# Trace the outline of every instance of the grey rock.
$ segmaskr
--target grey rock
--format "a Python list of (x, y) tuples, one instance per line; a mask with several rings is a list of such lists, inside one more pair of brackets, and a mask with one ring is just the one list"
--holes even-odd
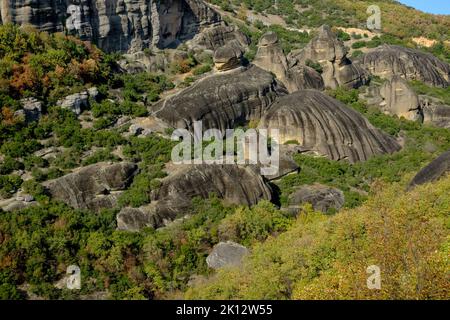
[(320, 74), (313, 69), (303, 65), (295, 65), (291, 67), (289, 65), (286, 57), (278, 41), (277, 33), (273, 32), (268, 32), (261, 37), (258, 44), (258, 50), (252, 63), (259, 67), (272, 73), (285, 85), (289, 92), (294, 92), (301, 89), (313, 89), (324, 90), (324, 83)]
[(247, 48), (250, 43), (249, 38), (243, 33), (235, 27), (227, 25), (223, 24), (218, 25), (214, 25), (206, 28), (201, 32), (195, 36), (192, 40), (187, 42), (188, 47), (194, 50), (200, 49), (203, 50), (209, 50), (214, 51), (221, 47), (222, 47), (231, 42), (239, 46), (243, 50)]
[(192, 205), (191, 200), (195, 197), (207, 199), (212, 193), (227, 203), (252, 206), (262, 199), (271, 200), (271, 191), (260, 175), (250, 168), (236, 165), (187, 165), (182, 167), (162, 180), (160, 188), (152, 191), (150, 196), (151, 204), (137, 208), (125, 208), (120, 211), (117, 217), (117, 224), (119, 229), (133, 231), (146, 227), (160, 228), (181, 215), (189, 214)]
[(113, 208), (117, 203), (118, 191), (124, 190), (128, 187), (137, 171), (137, 165), (133, 163), (128, 162), (116, 163), (103, 162), (80, 168), (73, 172), (64, 176), (43, 183), (51, 197), (62, 201), (76, 209), (89, 209), (97, 211), (103, 208)]
[(420, 104), (418, 96), (403, 78), (395, 74), (393, 77), (383, 83), (380, 89), (380, 94), (383, 99), (381, 105), (384, 112), (389, 114), (398, 116), (410, 120), (418, 120), (418, 114), (420, 114)]
[(249, 254), (249, 250), (245, 247), (241, 245), (230, 241), (226, 242), (221, 242), (214, 246), (213, 251), (207, 256), (206, 261), (208, 266), (213, 269), (217, 269), (229, 267), (237, 267), (241, 265), (243, 258)]
[(37, 121), (41, 117), (42, 109), (42, 102), (41, 102), (35, 98), (31, 97), (32, 98), (25, 98), (20, 100), (20, 102), (22, 106), (25, 119), (26, 122), (30, 122)]
[(231, 45), (226, 45), (217, 49), (214, 54), (214, 63), (217, 70), (221, 71), (225, 71), (237, 68), (237, 67), (241, 66), (242, 62), (242, 54), (243, 54), (242, 50), (239, 46)]
[(419, 98), (420, 103), (420, 107), (423, 117), (424, 123), (433, 125), (438, 127), (450, 129), (450, 106), (445, 104), (440, 100), (433, 97), (428, 96), (424, 95), (420, 95)]
[(407, 80), (419, 80), (432, 86), (445, 87), (449, 86), (450, 72), (450, 65), (438, 59), (431, 54), (416, 50), (399, 46), (389, 45), (383, 45), (363, 55), (360, 59), (361, 65), (372, 74), (384, 78), (389, 78), (394, 75), (398, 75)]
[(333, 160), (347, 160), (351, 162), (364, 161), (375, 155), (398, 151), (400, 147), (394, 138), (373, 127), (361, 114), (319, 91), (315, 90), (300, 90), (292, 94), (280, 97), (273, 103), (260, 121), (259, 128), (278, 129), (280, 134), (280, 144), (290, 141), (296, 141), (303, 149), (310, 150), (319, 155), (326, 156)]
[(87, 91), (83, 91), (81, 92), (69, 95), (62, 99), (57, 101), (57, 106), (71, 110), (74, 114), (79, 115), (81, 114), (83, 108), (87, 108), (89, 105), (89, 95)]
[(430, 163), (417, 173), (417, 174), (412, 180), (409, 185), (408, 189), (410, 190), (416, 186), (421, 185), (427, 183), (436, 181), (450, 173), (450, 150), (441, 155)]
[(314, 210), (319, 211), (326, 213), (331, 209), (333, 209), (337, 211), (342, 208), (345, 201), (344, 195), (342, 191), (338, 189), (318, 184), (312, 185), (306, 185), (300, 187), (291, 194), (290, 194), (288, 202), (288, 210), (294, 214), (298, 213), (302, 205), (306, 203), (310, 203), (314, 209)]
[(296, 65), (305, 65), (308, 60), (318, 63), (322, 66), (323, 71), (322, 76), (325, 86), (333, 89), (339, 86), (344, 86), (352, 88), (356, 88), (368, 82), (368, 74), (363, 68), (353, 63), (347, 56), (347, 50), (344, 45), (331, 30), (329, 26), (324, 25), (318, 29), (318, 34), (305, 48), (291, 52), (288, 56), (289, 67), (291, 68)]
[(204, 130), (215, 128), (223, 132), (227, 129), (251, 120), (258, 120), (277, 96), (286, 94), (284, 87), (280, 86), (271, 74), (255, 66), (247, 68), (242, 67), (232, 70), (204, 77), (186, 89), (157, 103), (151, 107), (150, 111), (153, 115), (175, 128), (184, 128), (192, 130), (194, 121), (202, 120)]
[(181, 42), (192, 38), (204, 28), (220, 22), (221, 18), (218, 14), (201, 0), (169, 0), (165, 1), (147, 0), (114, 0), (110, 1), (90, 0), (82, 0), (74, 2), (68, 0), (56, 1), (45, 0), (39, 1), (2, 1), (1, 14), (1, 19), (3, 23), (11, 22), (22, 25), (31, 25), (42, 31), (59, 32), (66, 31), (79, 37), (83, 40), (93, 41), (102, 49), (109, 52), (121, 51), (136, 52), (148, 47), (164, 48), (170, 46), (175, 46)]

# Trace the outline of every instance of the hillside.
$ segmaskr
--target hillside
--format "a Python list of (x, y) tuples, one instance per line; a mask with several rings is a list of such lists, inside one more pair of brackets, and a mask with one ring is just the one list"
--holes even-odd
[[(0, 8), (0, 277), (0, 299), (171, 299), (175, 298), (252, 299), (448, 299), (450, 184), (450, 76), (449, 17), (424, 14), (393, 1), (375, 1), (383, 11), (383, 30), (379, 33), (365, 29), (367, 1), (288, 1), (246, 0), (242, 2), (220, 0), (120, 1), (88, 0), (89, 6), (76, 6), (71, 17), (68, 1), (33, 3), (12, 0)], [(217, 135), (231, 129), (235, 134), (257, 134), (258, 148), (279, 161), (270, 175), (264, 172), (268, 163), (251, 163), (247, 152), (223, 150), (227, 137)], [(378, 265), (382, 272), (382, 290), (367, 290), (367, 266)], [(78, 266), (83, 277), (80, 290), (68, 288), (68, 267)], [(258, 140), (264, 131), (278, 128), (279, 139)], [(213, 128), (214, 137), (206, 135), (200, 144), (188, 143)], [(187, 163), (179, 163), (180, 145), (190, 146), (181, 152)], [(199, 160), (198, 150), (210, 152)], [(236, 163), (243, 153), (246, 163)], [(238, 147), (240, 142), (234, 139), (230, 145)]]

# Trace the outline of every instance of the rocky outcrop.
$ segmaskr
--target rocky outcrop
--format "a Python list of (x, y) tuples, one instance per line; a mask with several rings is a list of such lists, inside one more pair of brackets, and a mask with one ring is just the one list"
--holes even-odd
[(226, 71), (234, 69), (242, 65), (242, 57), (243, 53), (242, 49), (238, 46), (234, 45), (226, 45), (219, 48), (215, 51), (214, 56), (214, 62), (215, 66), (218, 71)]
[(398, 75), (407, 80), (419, 80), (432, 86), (443, 87), (447, 87), (450, 82), (450, 65), (440, 60), (431, 54), (416, 50), (399, 46), (389, 45), (383, 45), (367, 53), (360, 58), (360, 62), (364, 68), (372, 74), (387, 79), (394, 75)]
[(150, 108), (150, 112), (171, 126), (177, 128), (186, 128), (192, 130), (194, 121), (202, 120), (203, 129), (216, 128), (223, 131), (227, 129), (254, 119), (259, 119), (276, 97), (280, 95), (286, 94), (286, 90), (277, 83), (272, 74), (253, 65), (248, 68), (242, 67), (203, 78), (184, 90), (159, 102)]
[(364, 84), (368, 81), (368, 75), (362, 68), (357, 65), (353, 64), (351, 60), (347, 57), (347, 50), (344, 45), (331, 30), (330, 27), (325, 25), (319, 28), (318, 34), (305, 48), (291, 52), (288, 56), (289, 68), (299, 65), (305, 65), (309, 62), (318, 63), (322, 66), (323, 71), (322, 76), (325, 86), (333, 89), (339, 86), (344, 86), (352, 88), (356, 88)]
[(20, 100), (20, 104), (22, 105), (22, 109), (19, 110), (14, 114), (19, 116), (22, 115), (27, 123), (39, 120), (41, 116), (42, 112), (42, 102), (36, 99), (37, 98), (30, 97), (32, 98), (25, 98)]
[(89, 98), (95, 100), (99, 94), (96, 86), (91, 88), (87, 89), (77, 93), (69, 95), (57, 101), (56, 105), (62, 108), (70, 109), (74, 114), (79, 115), (82, 113), (83, 109), (88, 108), (89, 104)]
[(188, 47), (193, 50), (208, 50), (215, 51), (219, 48), (231, 43), (240, 47), (243, 49), (247, 48), (250, 43), (250, 39), (243, 33), (234, 26), (230, 26), (223, 23), (222, 24), (213, 26), (206, 28), (200, 33), (196, 35), (193, 39), (187, 42)]
[(418, 120), (422, 121), (419, 98), (414, 91), (402, 77), (396, 75), (384, 82), (380, 89), (380, 94), (383, 99), (380, 105), (383, 111), (386, 113), (399, 116), (409, 120)]
[(147, 226), (158, 228), (179, 217), (189, 213), (191, 206), (191, 200), (195, 197), (206, 199), (212, 194), (216, 195), (226, 203), (252, 206), (262, 199), (271, 200), (271, 191), (264, 181), (262, 177), (249, 168), (235, 165), (186, 165), (162, 180), (159, 189), (152, 191), (150, 205), (137, 208), (123, 208), (117, 217), (118, 229), (135, 231)]
[(409, 189), (411, 189), (418, 185), (421, 185), (426, 183), (435, 181), (445, 176), (450, 173), (450, 150), (449, 150), (438, 157), (420, 171), (418, 173), (409, 184)]
[(400, 147), (395, 139), (372, 126), (361, 114), (319, 91), (313, 90), (301, 90), (291, 94), (278, 98), (260, 121), (259, 128), (279, 129), (281, 145), (289, 141), (295, 141), (305, 150), (309, 150), (334, 160), (341, 160), (346, 159), (351, 162), (364, 161), (375, 155), (398, 151)]
[(294, 92), (301, 89), (313, 89), (324, 90), (324, 83), (320, 74), (313, 69), (303, 65), (296, 65), (290, 68), (286, 57), (278, 41), (277, 33), (273, 32), (268, 32), (262, 36), (258, 44), (258, 50), (252, 63), (259, 67), (272, 73), (285, 85), (289, 92)]
[(71, 173), (59, 178), (45, 182), (44, 185), (51, 196), (77, 209), (88, 209), (96, 211), (103, 208), (113, 208), (117, 203), (117, 192), (126, 189), (129, 185), (137, 170), (137, 164), (127, 162), (117, 163), (107, 163), (103, 162), (80, 168)]
[(344, 193), (338, 189), (318, 184), (314, 185), (308, 185), (302, 186), (289, 195), (287, 210), (293, 214), (298, 214), (301, 208), (301, 206), (307, 203), (311, 204), (314, 210), (326, 213), (332, 210), (337, 211), (342, 208), (345, 201)]
[(424, 95), (419, 96), (421, 112), (423, 116), (424, 123), (433, 125), (438, 127), (450, 129), (450, 106), (445, 104), (440, 100), (433, 97), (428, 96)]
[(0, 11), (2, 23), (12, 22), (23, 25), (28, 24), (34, 26), (43, 31), (58, 32), (65, 30), (80, 37), (84, 40), (89, 40), (94, 42), (105, 51), (125, 51), (136, 52), (148, 47), (154, 47), (163, 48), (176, 45), (185, 40), (190, 39), (200, 32), (203, 28), (217, 23), (221, 20), (218, 14), (201, 0), (169, 0), (165, 1), (147, 0), (114, 0), (110, 1), (88, 0), (72, 1), (68, 0), (56, 1), (45, 0), (41, 1), (2, 1)]
[(221, 242), (214, 246), (212, 251), (206, 259), (207, 264), (210, 268), (214, 269), (218, 269), (226, 267), (237, 267), (241, 265), (244, 257), (249, 254), (249, 250), (245, 247), (241, 245), (230, 241), (225, 242)]

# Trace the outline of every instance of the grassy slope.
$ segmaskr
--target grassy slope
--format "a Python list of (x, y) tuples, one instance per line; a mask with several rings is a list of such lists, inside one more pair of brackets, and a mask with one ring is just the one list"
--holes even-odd
[[(343, 211), (332, 217), (328, 217), (308, 210), (307, 214), (302, 214), (288, 231), (253, 247), (252, 253), (241, 270), (235, 269), (221, 271), (207, 282), (191, 289), (186, 294), (187, 298), (284, 299), (414, 299), (419, 298), (448, 299), (450, 295), (450, 288), (448, 280), (450, 240), (449, 236), (450, 220), (450, 197), (448, 193), (450, 186), (450, 176), (438, 183), (422, 186), (408, 193), (404, 192), (404, 183), (388, 185), (379, 183), (368, 201), (361, 207)], [(367, 277), (366, 268), (371, 265), (377, 265), (381, 268), (382, 290), (368, 290), (366, 284)]]

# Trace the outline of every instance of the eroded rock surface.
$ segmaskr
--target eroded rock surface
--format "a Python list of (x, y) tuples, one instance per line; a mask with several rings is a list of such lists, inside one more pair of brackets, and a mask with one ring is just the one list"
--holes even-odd
[(160, 189), (151, 192), (151, 204), (138, 208), (123, 208), (117, 217), (118, 229), (135, 231), (147, 226), (156, 228), (161, 227), (180, 216), (188, 214), (191, 207), (191, 200), (195, 197), (208, 198), (212, 193), (216, 195), (226, 203), (252, 206), (262, 199), (271, 200), (271, 191), (260, 175), (250, 168), (236, 165), (187, 165), (163, 179)]
[(252, 63), (263, 69), (271, 72), (285, 85), (289, 92), (294, 92), (301, 89), (316, 89), (320, 90), (324, 89), (324, 83), (320, 74), (312, 68), (302, 65), (295, 65), (292, 67), (289, 66), (287, 59), (278, 41), (277, 33), (273, 32), (268, 32), (262, 36), (258, 44), (258, 51)]
[(396, 75), (384, 82), (380, 89), (380, 94), (383, 99), (381, 105), (384, 112), (411, 120), (424, 120), (419, 118), (420, 116), (420, 104), (418, 96), (403, 78), (398, 75)]
[(421, 185), (426, 183), (435, 181), (441, 178), (450, 173), (450, 150), (441, 155), (430, 163), (417, 173), (418, 174), (414, 177), (409, 186), (409, 189), (411, 189), (418, 185)]
[(60, 32), (64, 29), (84, 40), (94, 41), (103, 50), (112, 52), (117, 51), (123, 51), (136, 52), (148, 47), (154, 47), (163, 48), (177, 45), (182, 41), (192, 38), (204, 28), (215, 24), (221, 21), (220, 16), (201, 0), (169, 0), (165, 1), (147, 0), (114, 0), (110, 1), (88, 0), (72, 1), (68, 0), (56, 1), (45, 0), (41, 1), (2, 1), (0, 9), (2, 23), (12, 22), (22, 25), (28, 24), (34, 26), (43, 31)]
[(391, 45), (383, 45), (362, 56), (360, 59), (362, 66), (372, 74), (386, 79), (390, 78), (394, 75), (398, 75), (407, 80), (419, 80), (432, 86), (445, 87), (449, 86), (450, 74), (450, 65), (440, 60), (431, 54), (416, 50), (399, 46)]
[(115, 206), (117, 202), (117, 192), (126, 189), (129, 185), (137, 170), (137, 165), (129, 162), (115, 163), (103, 162), (80, 168), (73, 172), (62, 177), (45, 182), (44, 185), (51, 196), (77, 209), (90, 209), (96, 211), (103, 208), (111, 208)]
[(298, 213), (303, 204), (310, 203), (314, 209), (314, 210), (319, 211), (326, 213), (330, 210), (334, 210), (337, 211), (342, 208), (345, 201), (344, 195), (342, 191), (338, 189), (318, 184), (312, 185), (306, 185), (300, 187), (289, 196), (288, 210), (294, 214)]
[(249, 250), (245, 247), (241, 245), (230, 241), (225, 242), (221, 242), (214, 246), (213, 251), (207, 256), (206, 261), (208, 266), (213, 269), (217, 269), (227, 267), (236, 267), (241, 265), (242, 261), (245, 256), (249, 254)]
[(368, 81), (368, 76), (365, 70), (352, 62), (347, 56), (347, 50), (344, 45), (331, 30), (329, 26), (324, 25), (318, 29), (318, 34), (305, 48), (291, 52), (288, 56), (289, 67), (291, 68), (297, 65), (305, 65), (309, 61), (320, 64), (323, 69), (322, 77), (324, 81), (325, 86), (333, 89), (342, 86), (356, 88), (364, 84)]
[(334, 160), (341, 160), (346, 159), (351, 162), (364, 161), (375, 155), (398, 151), (400, 147), (394, 138), (373, 127), (362, 115), (338, 101), (317, 90), (301, 90), (294, 93), (278, 98), (260, 121), (259, 128), (279, 129), (280, 137), (280, 145), (293, 140), (304, 149), (313, 151), (318, 154), (326, 156)]
[(277, 83), (272, 74), (255, 66), (247, 68), (242, 67), (203, 78), (184, 90), (159, 102), (150, 108), (150, 113), (176, 128), (186, 128), (192, 130), (194, 121), (202, 120), (203, 129), (216, 128), (223, 131), (227, 129), (254, 119), (260, 119), (264, 112), (277, 96), (286, 94), (286, 90)]

